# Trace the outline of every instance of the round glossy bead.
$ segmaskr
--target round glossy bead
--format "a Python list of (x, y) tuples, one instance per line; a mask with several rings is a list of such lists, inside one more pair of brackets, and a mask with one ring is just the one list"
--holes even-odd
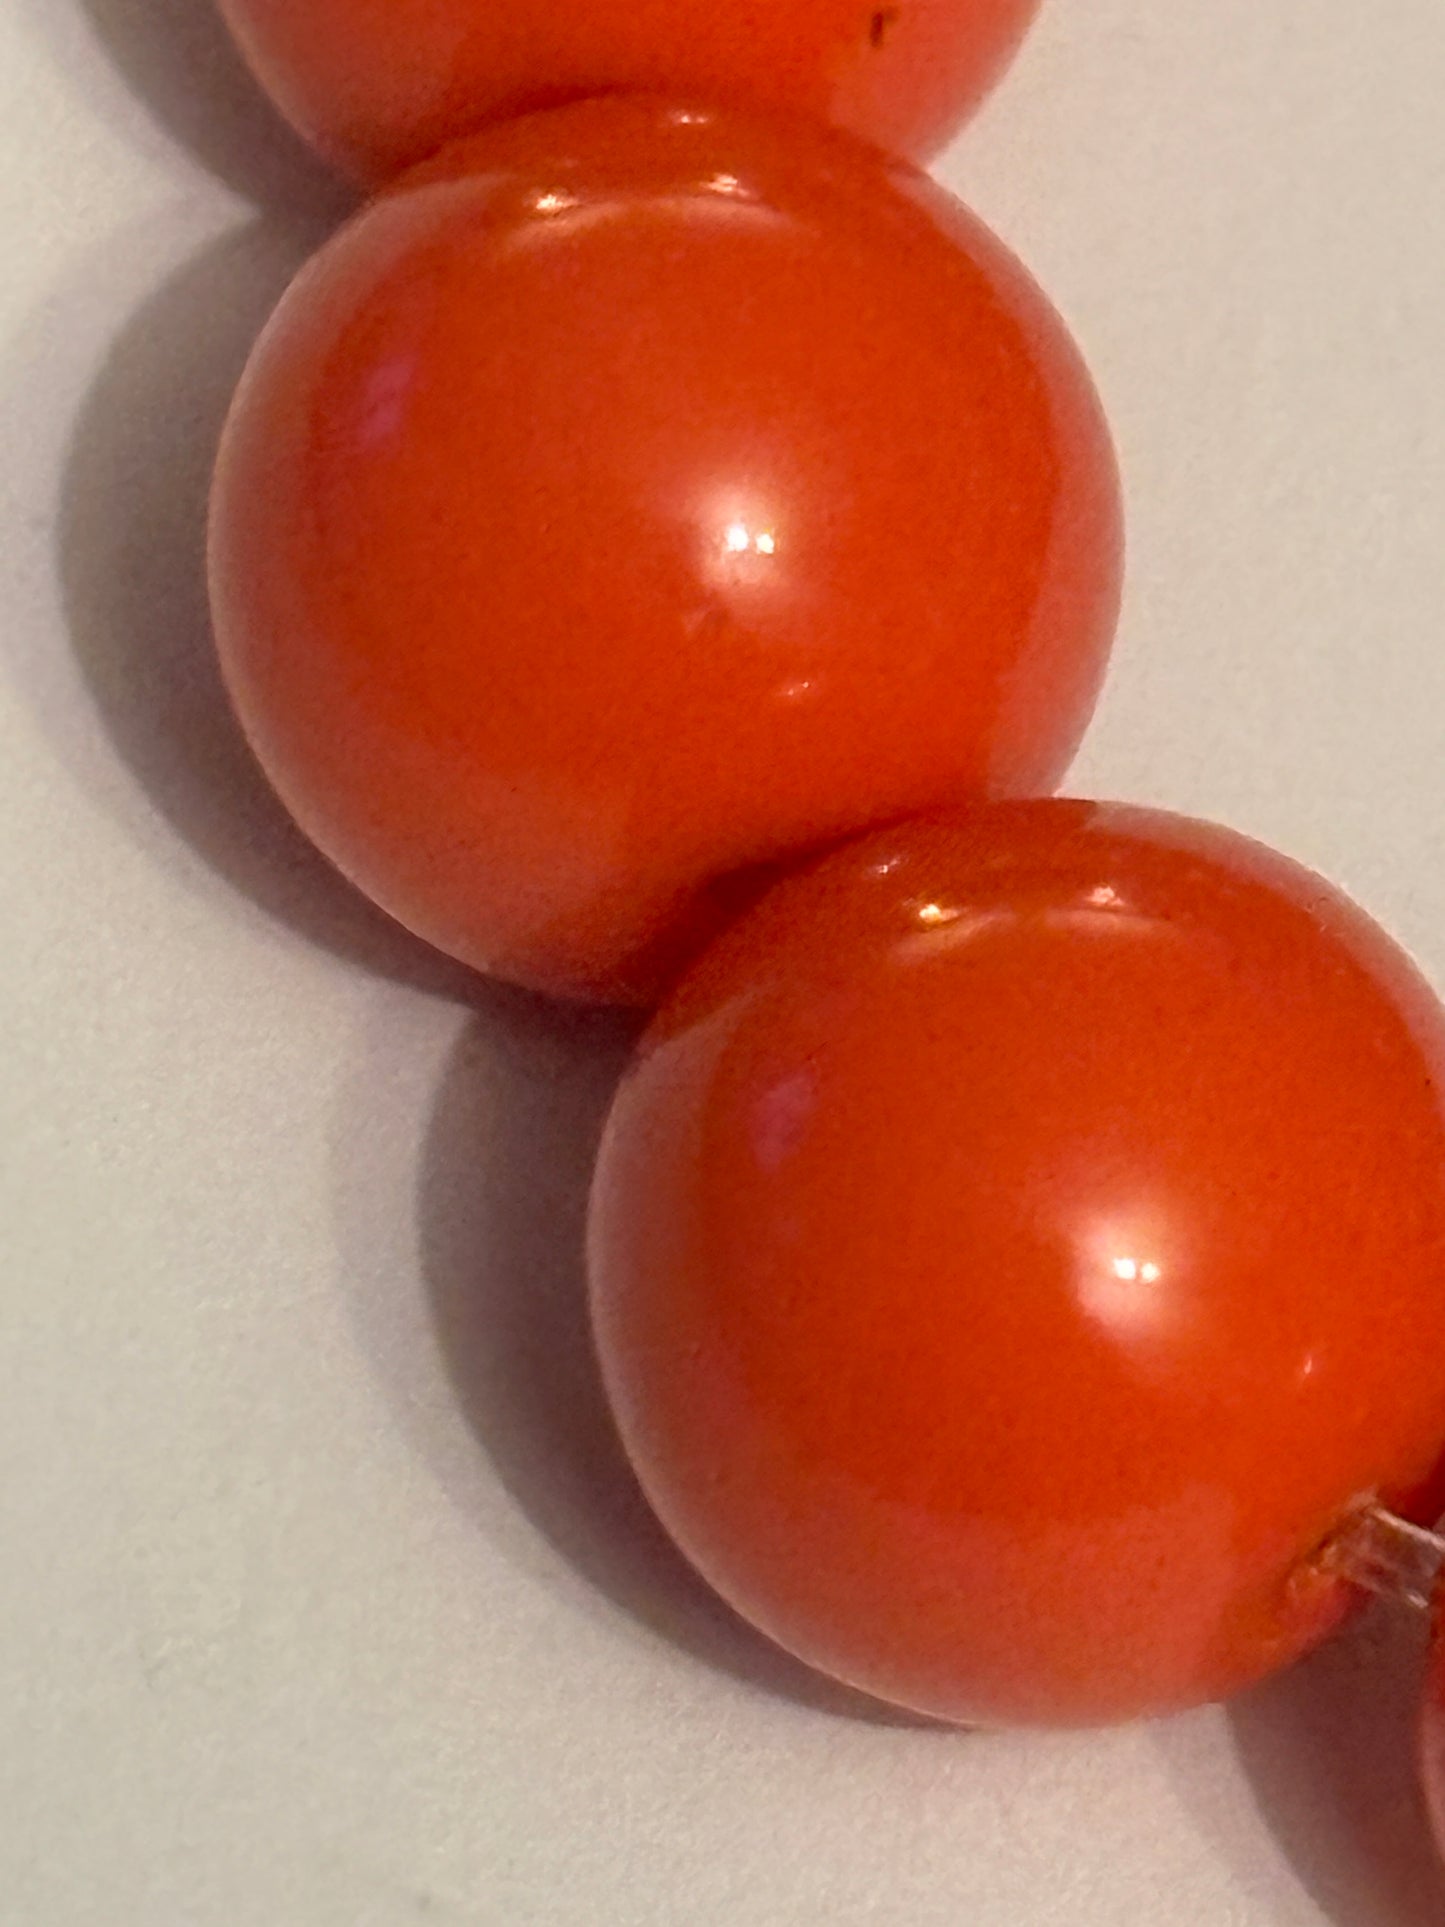
[(601, 6), (594, 0), (261, 0), (222, 0), (223, 10), (259, 79), (299, 131), (341, 166), (372, 179), (384, 177), (493, 120), (604, 93), (694, 92), (705, 98), (786, 108), (837, 124), (890, 150), (926, 160), (943, 145), (1007, 63), (1037, 8), (1037, 0), (735, 0), (630, 0), (626, 6)]
[(741, 1613), (811, 1664), (895, 1703), (960, 1722), (1090, 1723), (1150, 1714), (1228, 1695), (1298, 1655), (1335, 1622), (1348, 1597), (1312, 1557), (1361, 1500), (1374, 1495), (1422, 1520), (1438, 1512), (1445, 1403), (1445, 1019), (1411, 962), (1359, 911), (1319, 878), (1230, 832), (1138, 809), (1044, 801), (879, 832), (777, 888), (696, 964), (658, 1015), (608, 1125), (592, 1206), (591, 1259), (595, 1330), (621, 1433), (654, 1505), (685, 1551)]
[(454, 151), (380, 198), (325, 249), (283, 301), (242, 383), (220, 452), (211, 517), (211, 594), (222, 663), (242, 722), (277, 789), (322, 849), (387, 911), (465, 961), (546, 990), (587, 997), (645, 1000), (734, 902), (733, 875), (885, 819), (962, 797), (1052, 789), (1087, 723), (1103, 673), (1117, 608), (1121, 540), (1117, 471), (1093, 389), (1065, 330), (1034, 283), (983, 226), (925, 178), (827, 129), (612, 100), (509, 124)]

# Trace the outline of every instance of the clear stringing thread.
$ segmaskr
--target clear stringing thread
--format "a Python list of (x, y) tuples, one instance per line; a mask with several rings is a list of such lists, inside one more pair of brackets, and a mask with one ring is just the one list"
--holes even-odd
[(1359, 1510), (1322, 1549), (1321, 1565), (1363, 1590), (1418, 1610), (1429, 1610), (1445, 1570), (1445, 1536), (1402, 1519), (1375, 1503)]

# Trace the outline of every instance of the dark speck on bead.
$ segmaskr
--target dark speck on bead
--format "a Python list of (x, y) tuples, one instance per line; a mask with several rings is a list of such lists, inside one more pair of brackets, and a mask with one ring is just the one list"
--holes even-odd
[(873, 12), (870, 23), (869, 36), (871, 45), (876, 49), (882, 49), (892, 29), (900, 17), (900, 8), (890, 7)]

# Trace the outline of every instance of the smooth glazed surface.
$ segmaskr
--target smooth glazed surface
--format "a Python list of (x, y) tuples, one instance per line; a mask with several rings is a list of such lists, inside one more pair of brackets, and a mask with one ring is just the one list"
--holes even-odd
[(465, 961), (553, 992), (644, 1001), (734, 903), (732, 873), (958, 797), (1051, 790), (1093, 710), (1116, 617), (1121, 541), (1116, 466), (1093, 389), (1063, 325), (1031, 279), (980, 223), (921, 175), (823, 129), (642, 103), (602, 102), (514, 124), (457, 149), (377, 202), (320, 255), (283, 301), (242, 383), (220, 455), (212, 507), (211, 585), (222, 663), (242, 722), (280, 794), (323, 851), (396, 918)]
[(1161, 813), (1063, 802), (1006, 807), (875, 835), (776, 890), (700, 962), (661, 1011), (611, 1118), (593, 1200), (591, 1259), (599, 1347), (623, 1436), (657, 1511), (704, 1574), (754, 1623), (819, 1668), (911, 1708), (965, 1722), (1098, 1723), (1222, 1698), (1293, 1658), (1334, 1623), (1344, 1598), (1309, 1573), (1309, 1555), (1362, 1495), (1436, 1511), (1445, 1411), (1445, 1017), (1413, 965), (1364, 915), (1317, 877), (1230, 833)]
[(833, 122), (890, 150), (924, 160), (935, 154), (1006, 65), (1037, 8), (1037, 0), (764, 0), (635, 0), (623, 7), (593, 0), (229, 0), (222, 7), (258, 77), (297, 129), (338, 164), (365, 177), (383, 177), (496, 118), (612, 92), (685, 91), (721, 101), (779, 106)]

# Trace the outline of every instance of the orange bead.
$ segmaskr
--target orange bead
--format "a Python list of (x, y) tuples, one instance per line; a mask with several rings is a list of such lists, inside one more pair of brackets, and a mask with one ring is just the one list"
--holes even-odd
[(259, 79), (299, 131), (343, 168), (372, 179), (383, 178), (492, 120), (599, 94), (656, 91), (779, 107), (833, 122), (895, 152), (926, 160), (943, 146), (1010, 59), (1035, 12), (1039, 0), (630, 0), (626, 6), (601, 6), (594, 0), (249, 0), (221, 0), (230, 25)]
[(732, 901), (732, 874), (900, 814), (964, 797), (1052, 789), (1088, 722), (1118, 607), (1120, 523), (1116, 470), (1095, 395), (1064, 328), (1033, 282), (983, 227), (927, 179), (844, 137), (807, 126), (617, 100), (512, 123), (455, 150), (370, 207), (325, 250), (284, 300), (244, 379), (219, 455), (212, 514), (212, 598), (223, 665), (241, 720), (280, 793), (323, 851), (400, 921), (465, 961), (553, 992), (645, 1000)]
[(1336, 1622), (1349, 1597), (1313, 1555), (1369, 1494), (1423, 1520), (1437, 1511), (1445, 1434), (1445, 1015), (1409, 961), (1362, 913), (1316, 876), (1225, 830), (1138, 809), (1041, 801), (879, 831), (769, 893), (682, 981), (656, 1019), (608, 1125), (594, 1194), (590, 1244), (595, 1331), (622, 1436), (658, 1513), (695, 1564), (745, 1616), (809, 1663), (889, 1701), (960, 1722), (1093, 1723), (1155, 1713), (1229, 1695), (1298, 1655)]

